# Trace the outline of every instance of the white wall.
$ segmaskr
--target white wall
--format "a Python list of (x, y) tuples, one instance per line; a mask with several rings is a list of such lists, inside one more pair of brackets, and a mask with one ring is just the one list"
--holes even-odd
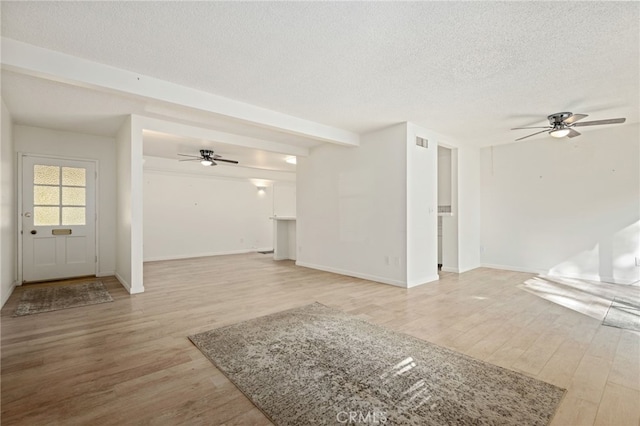
[(631, 283), (640, 279), (640, 268), (634, 266), (634, 256), (640, 256), (640, 166), (640, 133), (638, 123), (602, 128), (588, 128), (576, 139), (560, 139), (546, 138), (482, 149), (482, 263), (488, 266), (619, 283)]
[(17, 260), (16, 197), (16, 182), (15, 171), (16, 155), (14, 149), (13, 128), (10, 113), (2, 100), (1, 121), (0, 176), (1, 180), (0, 205), (0, 293), (0, 307), (4, 306), (15, 287), (17, 276)]
[(248, 252), (262, 250), (270, 250), (273, 246), (271, 217), (273, 206), (273, 192), (271, 186), (263, 193), (259, 193), (255, 185), (246, 179), (238, 179), (209, 175), (181, 174), (169, 171), (145, 170), (144, 175), (144, 261), (184, 258)]
[(481, 266), (480, 248), (481, 234), (481, 213), (480, 154), (480, 149), (472, 147), (461, 147), (456, 150), (457, 156), (457, 206), (456, 210), (458, 226), (458, 272), (462, 273)]
[(279, 182), (273, 184), (272, 188), (273, 196), (273, 215), (284, 217), (296, 217), (296, 187), (295, 183), (287, 182)]
[(142, 163), (142, 130), (137, 116), (128, 116), (116, 135), (117, 175), (117, 212), (116, 231), (117, 243), (116, 276), (123, 286), (131, 293), (139, 293), (144, 291), (143, 282), (143, 220)]
[[(286, 247), (286, 258), (294, 260), (297, 260), (297, 221), (273, 221), (272, 232), (274, 238), (278, 238), (277, 247), (278, 249), (274, 256), (285, 256), (283, 247)], [(273, 184), (273, 216), (286, 217), (296, 217), (296, 185), (290, 182), (279, 182)], [(286, 226), (287, 232), (283, 235), (282, 227)]]
[[(407, 287), (438, 280), (438, 248), (437, 225), (438, 185), (438, 144), (436, 134), (407, 122), (406, 149), (406, 172), (407, 202), (406, 206), (407, 224)], [(427, 148), (416, 146), (416, 137), (426, 138), (429, 142)]]
[(97, 199), (99, 220), (98, 225), (98, 276), (114, 275), (116, 263), (116, 242), (114, 231), (116, 224), (115, 216), (116, 208), (116, 175), (115, 142), (112, 138), (67, 132), (20, 125), (14, 125), (14, 132), (15, 150), (19, 152), (43, 155), (50, 155), (71, 158), (98, 160), (98, 176)]
[(360, 148), (345, 148), (327, 144), (313, 149), (308, 158), (299, 158), (297, 168), (297, 238), (298, 242), (297, 265), (315, 268), (406, 287), (407, 274), (406, 261), (406, 219), (406, 162), (407, 140), (405, 123), (362, 136)]
[(452, 153), (451, 149), (438, 146), (438, 206), (451, 206), (452, 191)]

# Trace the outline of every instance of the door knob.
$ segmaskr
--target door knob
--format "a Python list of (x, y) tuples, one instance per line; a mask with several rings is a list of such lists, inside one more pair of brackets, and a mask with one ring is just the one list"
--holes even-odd
[(29, 232), (33, 235), (37, 234), (37, 230), (32, 230)]
[(32, 216), (31, 212), (25, 212), (24, 215), (25, 217), (30, 218)]

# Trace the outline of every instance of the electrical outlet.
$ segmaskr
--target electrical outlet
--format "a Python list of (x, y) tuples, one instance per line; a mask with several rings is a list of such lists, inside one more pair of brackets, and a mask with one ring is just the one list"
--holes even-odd
[(385, 265), (389, 266), (387, 265), (390, 265), (390, 261), (389, 256), (386, 256), (384, 257)]
[(636, 267), (640, 267), (640, 257), (635, 257), (635, 265)]

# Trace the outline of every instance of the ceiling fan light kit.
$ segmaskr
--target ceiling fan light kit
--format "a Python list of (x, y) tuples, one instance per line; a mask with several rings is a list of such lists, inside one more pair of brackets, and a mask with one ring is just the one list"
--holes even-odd
[(570, 129), (566, 128), (559, 128), (551, 131), (550, 134), (553, 137), (557, 138), (561, 138), (566, 136), (570, 133)]
[(625, 122), (627, 118), (621, 118), (586, 121), (587, 122), (578, 121), (589, 116), (586, 114), (574, 114), (570, 112), (560, 112), (548, 116), (549, 126), (541, 127), (527, 127), (513, 128), (510, 130), (529, 129), (545, 129), (535, 133), (516, 139), (517, 141), (546, 132), (553, 137), (558, 138), (568, 137), (572, 138), (582, 134), (573, 128), (578, 127), (611, 124), (620, 124)]
[(180, 156), (187, 157), (191, 157), (187, 159), (182, 159), (178, 161), (199, 161), (204, 166), (216, 166), (218, 162), (225, 162), (234, 164), (238, 164), (238, 161), (225, 159), (221, 155), (215, 154), (214, 150), (204, 149), (200, 149), (200, 156), (197, 156), (185, 154), (177, 154)]

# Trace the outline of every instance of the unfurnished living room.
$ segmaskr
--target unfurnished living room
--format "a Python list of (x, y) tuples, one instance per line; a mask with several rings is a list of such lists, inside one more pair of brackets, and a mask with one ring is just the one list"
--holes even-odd
[(640, 425), (640, 2), (131, 2), (1, 1), (0, 291), (1, 315), (1, 421), (3, 425), (553, 425)]

